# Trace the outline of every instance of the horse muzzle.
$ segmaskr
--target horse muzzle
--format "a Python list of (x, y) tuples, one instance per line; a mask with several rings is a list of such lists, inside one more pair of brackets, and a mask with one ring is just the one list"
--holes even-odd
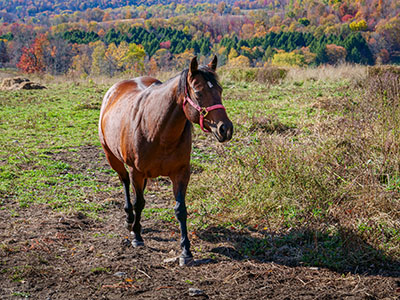
[(227, 121), (222, 121), (218, 122), (216, 126), (211, 127), (211, 131), (220, 143), (228, 141), (232, 138), (233, 130), (233, 125), (231, 121), (229, 120), (225, 120)]

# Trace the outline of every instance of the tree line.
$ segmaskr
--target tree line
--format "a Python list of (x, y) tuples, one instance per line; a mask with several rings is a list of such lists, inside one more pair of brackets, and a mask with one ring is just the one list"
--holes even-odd
[[(149, 59), (160, 49), (166, 49), (173, 56), (189, 50), (193, 51), (194, 55), (207, 56), (213, 51), (217, 50), (222, 63), (227, 63), (230, 55), (232, 59), (239, 56), (247, 57), (249, 65), (255, 65), (260, 62), (267, 62), (280, 50), (290, 53), (302, 49), (306, 49), (316, 58), (308, 63), (315, 65), (327, 63), (337, 63), (345, 61), (351, 63), (374, 64), (373, 56), (365, 39), (360, 33), (351, 31), (338, 35), (323, 35), (318, 38), (311, 33), (295, 32), (270, 32), (261, 37), (255, 37), (248, 39), (239, 39), (235, 36), (222, 38), (218, 43), (212, 44), (209, 38), (203, 38), (196, 40), (190, 35), (172, 28), (152, 28), (148, 31), (142, 27), (132, 27), (124, 33), (112, 28), (101, 37), (93, 31), (74, 30), (63, 32), (62, 38), (72, 44), (87, 44), (101, 41), (106, 45), (114, 44), (118, 47), (122, 41), (131, 44), (142, 45)], [(337, 54), (341, 51), (342, 55)]]
[[(364, 64), (374, 64), (373, 56), (364, 37), (358, 32), (350, 32), (346, 35), (333, 35), (317, 37), (311, 33), (293, 32), (270, 32), (261, 37), (255, 37), (248, 39), (239, 39), (235, 36), (222, 38), (219, 42), (213, 44), (207, 36), (197, 39), (182, 31), (171, 28), (152, 28), (148, 30), (142, 27), (134, 26), (124, 32), (111, 28), (101, 36), (96, 32), (77, 29), (71, 30), (56, 34), (41, 34), (37, 36), (29, 47), (23, 47), (19, 58), (15, 60), (9, 52), (4, 41), (0, 40), (0, 63), (7, 66), (7, 62), (15, 61), (15, 66), (28, 73), (39, 72), (49, 72), (53, 74), (64, 74), (68, 72), (73, 72), (81, 74), (99, 74), (104, 73), (111, 76), (118, 72), (131, 71), (140, 72), (182, 66), (194, 55), (205, 58), (214, 53), (218, 55), (220, 64), (229, 64), (239, 66), (262, 66), (266, 64), (286, 65), (291, 66), (318, 65), (327, 63), (334, 64), (345, 62)], [(14, 38), (12, 34), (4, 35), (12, 42)]]

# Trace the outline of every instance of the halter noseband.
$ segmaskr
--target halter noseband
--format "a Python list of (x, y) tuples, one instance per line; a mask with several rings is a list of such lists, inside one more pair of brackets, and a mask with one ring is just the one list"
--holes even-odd
[(224, 109), (225, 111), (225, 107), (221, 104), (218, 104), (207, 107), (201, 107), (197, 104), (190, 98), (188, 94), (186, 84), (185, 86), (185, 96), (183, 104), (183, 110), (184, 108), (186, 103), (188, 103), (198, 111), (200, 116), (200, 128), (201, 128), (203, 132), (210, 132), (208, 129), (204, 128), (204, 119), (208, 114), (210, 111), (218, 109)]

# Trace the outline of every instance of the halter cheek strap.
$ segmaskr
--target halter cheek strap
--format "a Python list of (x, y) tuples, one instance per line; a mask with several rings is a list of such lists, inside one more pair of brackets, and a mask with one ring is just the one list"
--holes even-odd
[(188, 103), (198, 111), (200, 116), (200, 128), (201, 128), (203, 132), (210, 132), (208, 129), (204, 128), (204, 119), (208, 114), (210, 111), (218, 109), (224, 109), (225, 111), (225, 107), (221, 104), (218, 104), (207, 107), (201, 107), (192, 100), (188, 95), (187, 91), (185, 91), (185, 96), (183, 104), (183, 108), (185, 107), (186, 103)]

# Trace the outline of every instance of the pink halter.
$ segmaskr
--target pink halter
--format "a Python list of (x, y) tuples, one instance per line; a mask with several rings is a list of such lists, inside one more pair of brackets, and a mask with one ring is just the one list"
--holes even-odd
[(221, 104), (218, 104), (207, 107), (201, 107), (197, 104), (189, 97), (187, 91), (185, 86), (185, 96), (183, 104), (183, 109), (185, 106), (185, 105), (187, 102), (199, 112), (200, 116), (200, 128), (201, 128), (203, 132), (211, 132), (205, 128), (204, 127), (204, 119), (208, 114), (210, 111), (218, 109), (224, 109), (225, 111), (225, 107)]

